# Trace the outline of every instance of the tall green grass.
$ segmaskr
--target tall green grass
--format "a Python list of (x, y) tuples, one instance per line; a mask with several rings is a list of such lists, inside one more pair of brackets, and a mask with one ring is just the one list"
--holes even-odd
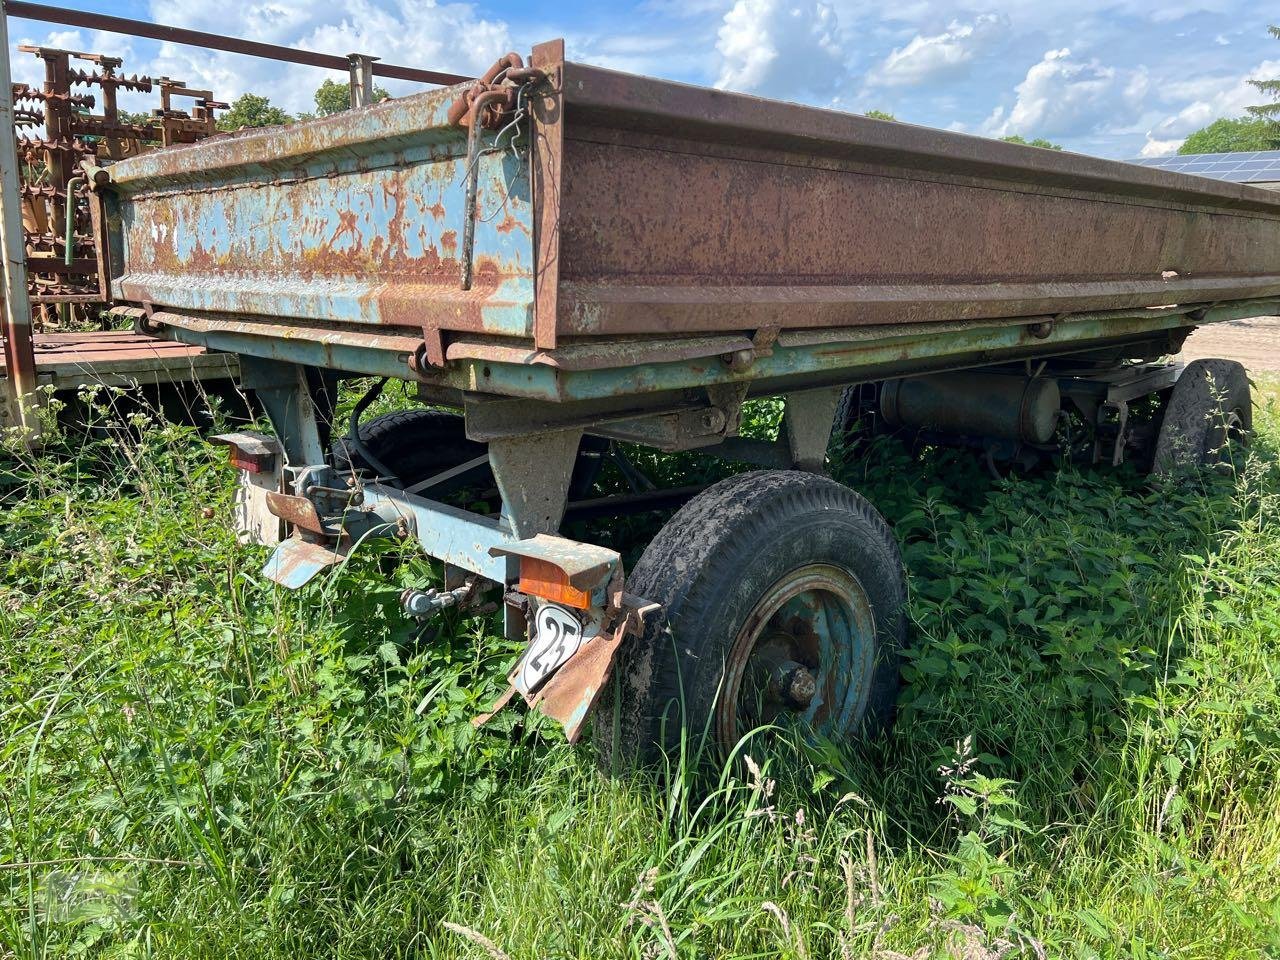
[(263, 551), (239, 546), (227, 529), (233, 480), (220, 455), (186, 429), (149, 423), (133, 438), (68, 439), (44, 456), (6, 455), (0, 469), (0, 957), (881, 957), (1255, 957), (1280, 955), (1280, 418), (1266, 409), (1252, 450), (1233, 475), (1154, 487), (1127, 471), (992, 481), (967, 457), (942, 451), (916, 461), (887, 446), (840, 462), (837, 475), (868, 495), (896, 525), (911, 577), (911, 642), (899, 723), (891, 737), (860, 748), (747, 741), (744, 759), (707, 783), (675, 756), (671, 777), (612, 781), (597, 775), (589, 749), (566, 747), (554, 726), (509, 709), (479, 733), (468, 724), (497, 691), (514, 652), (491, 622), (447, 619), (420, 633), (397, 614), (399, 589), (433, 579), (432, 565), (400, 548), (370, 545), (342, 571), (293, 595), (262, 582)]

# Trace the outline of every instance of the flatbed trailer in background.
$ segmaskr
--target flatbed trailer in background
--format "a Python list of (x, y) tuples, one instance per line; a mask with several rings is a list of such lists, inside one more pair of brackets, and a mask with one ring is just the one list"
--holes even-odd
[[(1280, 197), (1254, 188), (649, 79), (567, 62), (560, 41), (502, 58), (481, 80), (267, 132), (248, 131), (88, 170), (107, 235), (116, 310), (148, 334), (239, 354), (243, 379), (268, 409), (276, 434), (224, 436), (244, 476), (243, 525), (265, 539), (286, 528), (265, 573), (293, 588), (341, 560), (368, 535), (409, 537), (444, 565), (444, 584), (405, 592), (405, 612), (418, 618), (501, 599), (510, 636), (530, 639), (507, 690), (562, 721), (575, 739), (603, 696), (614, 711), (595, 731), (604, 754), (641, 760), (676, 742), (681, 725), (708, 731), (726, 751), (756, 724), (795, 721), (844, 737), (891, 720), (904, 635), (902, 573), (893, 535), (869, 503), (822, 475), (833, 432), (854, 444), (872, 433), (975, 447), (994, 466), (1061, 456), (1167, 472), (1212, 461), (1250, 426), (1249, 384), (1238, 364), (1167, 361), (1197, 325), (1276, 312), (1280, 297)], [(650, 489), (618, 444), (702, 451), (766, 468), (677, 496)], [(649, 509), (687, 499), (628, 574), (617, 551), (559, 536), (566, 514)], [(751, 397), (782, 397), (785, 412), (776, 441), (740, 437), (743, 404)], [(359, 423), (387, 377), (414, 383), (425, 409)], [(333, 419), (339, 381), (379, 377), (342, 429)], [(611, 457), (634, 491), (611, 501), (591, 495), (601, 458)], [(448, 495), (460, 486), (496, 490), (492, 515), (459, 508)]]
[[(63, 420), (78, 427), (92, 420), (84, 415), (85, 402), (115, 403), (109, 395), (90, 397), (98, 387), (116, 388), (165, 412), (173, 421), (202, 424), (200, 413), (207, 411), (207, 397), (217, 396), (223, 404), (223, 410), (242, 417), (250, 412), (248, 399), (238, 392), (238, 359), (233, 355), (173, 341), (163, 341), (128, 330), (37, 333), (33, 338), (35, 383), (43, 398), (51, 396), (62, 404)], [(0, 378), (7, 378), (7, 364), (0, 356)], [(0, 394), (0, 406), (5, 406), (6, 398)], [(0, 422), (10, 418), (0, 415)]]

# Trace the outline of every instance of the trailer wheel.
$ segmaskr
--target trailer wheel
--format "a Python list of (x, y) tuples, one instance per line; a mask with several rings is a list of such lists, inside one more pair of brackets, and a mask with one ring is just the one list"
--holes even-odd
[[(372, 455), (393, 471), (406, 487), (485, 454), (488, 445), (466, 438), (463, 416), (448, 411), (418, 408), (385, 414), (371, 419), (360, 426), (360, 439)], [(589, 494), (599, 474), (607, 441), (593, 436), (583, 436), (570, 485), (569, 499), (582, 499)], [(334, 442), (334, 463), (339, 470), (370, 469), (361, 456), (343, 438)], [(468, 486), (490, 488), (496, 484), (487, 465), (469, 478)]]
[(1227, 458), (1232, 444), (1245, 443), (1252, 428), (1252, 408), (1250, 386), (1245, 368), (1238, 362), (1221, 359), (1201, 359), (1188, 364), (1173, 387), (1161, 423), (1154, 451), (1152, 474), (1159, 476), (1188, 472), (1204, 466), (1223, 462)]
[(628, 581), (628, 591), (662, 605), (663, 610), (625, 650), (596, 722), (599, 759), (606, 769), (651, 762), (679, 746), (682, 725), (693, 744), (705, 733), (719, 755), (727, 754), (744, 734), (765, 723), (814, 729), (837, 740), (882, 730), (891, 723), (898, 691), (905, 587), (898, 547), (886, 522), (861, 496), (830, 479), (796, 471), (765, 471), (737, 475), (710, 487), (675, 514), (650, 544)]
[(850, 449), (858, 449), (876, 436), (874, 418), (879, 386), (876, 382), (854, 384), (846, 387), (840, 396), (833, 420), (833, 436), (840, 438)]

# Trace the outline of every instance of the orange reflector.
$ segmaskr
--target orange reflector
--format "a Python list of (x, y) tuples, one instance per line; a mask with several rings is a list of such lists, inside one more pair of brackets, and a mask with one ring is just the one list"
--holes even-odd
[(519, 588), (521, 592), (579, 609), (589, 609), (591, 605), (590, 596), (587, 592), (571, 586), (564, 571), (548, 561), (526, 556), (521, 558)]
[(234, 444), (228, 444), (229, 454), (229, 461), (232, 466), (253, 474), (269, 472), (274, 467), (274, 454), (255, 454), (244, 451)]

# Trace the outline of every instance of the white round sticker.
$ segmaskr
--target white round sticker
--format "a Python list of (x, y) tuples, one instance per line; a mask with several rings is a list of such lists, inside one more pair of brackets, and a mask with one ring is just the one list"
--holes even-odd
[(577, 652), (584, 639), (582, 624), (572, 612), (555, 604), (544, 603), (538, 610), (535, 616), (533, 637), (518, 674), (516, 686), (525, 695), (530, 694)]

